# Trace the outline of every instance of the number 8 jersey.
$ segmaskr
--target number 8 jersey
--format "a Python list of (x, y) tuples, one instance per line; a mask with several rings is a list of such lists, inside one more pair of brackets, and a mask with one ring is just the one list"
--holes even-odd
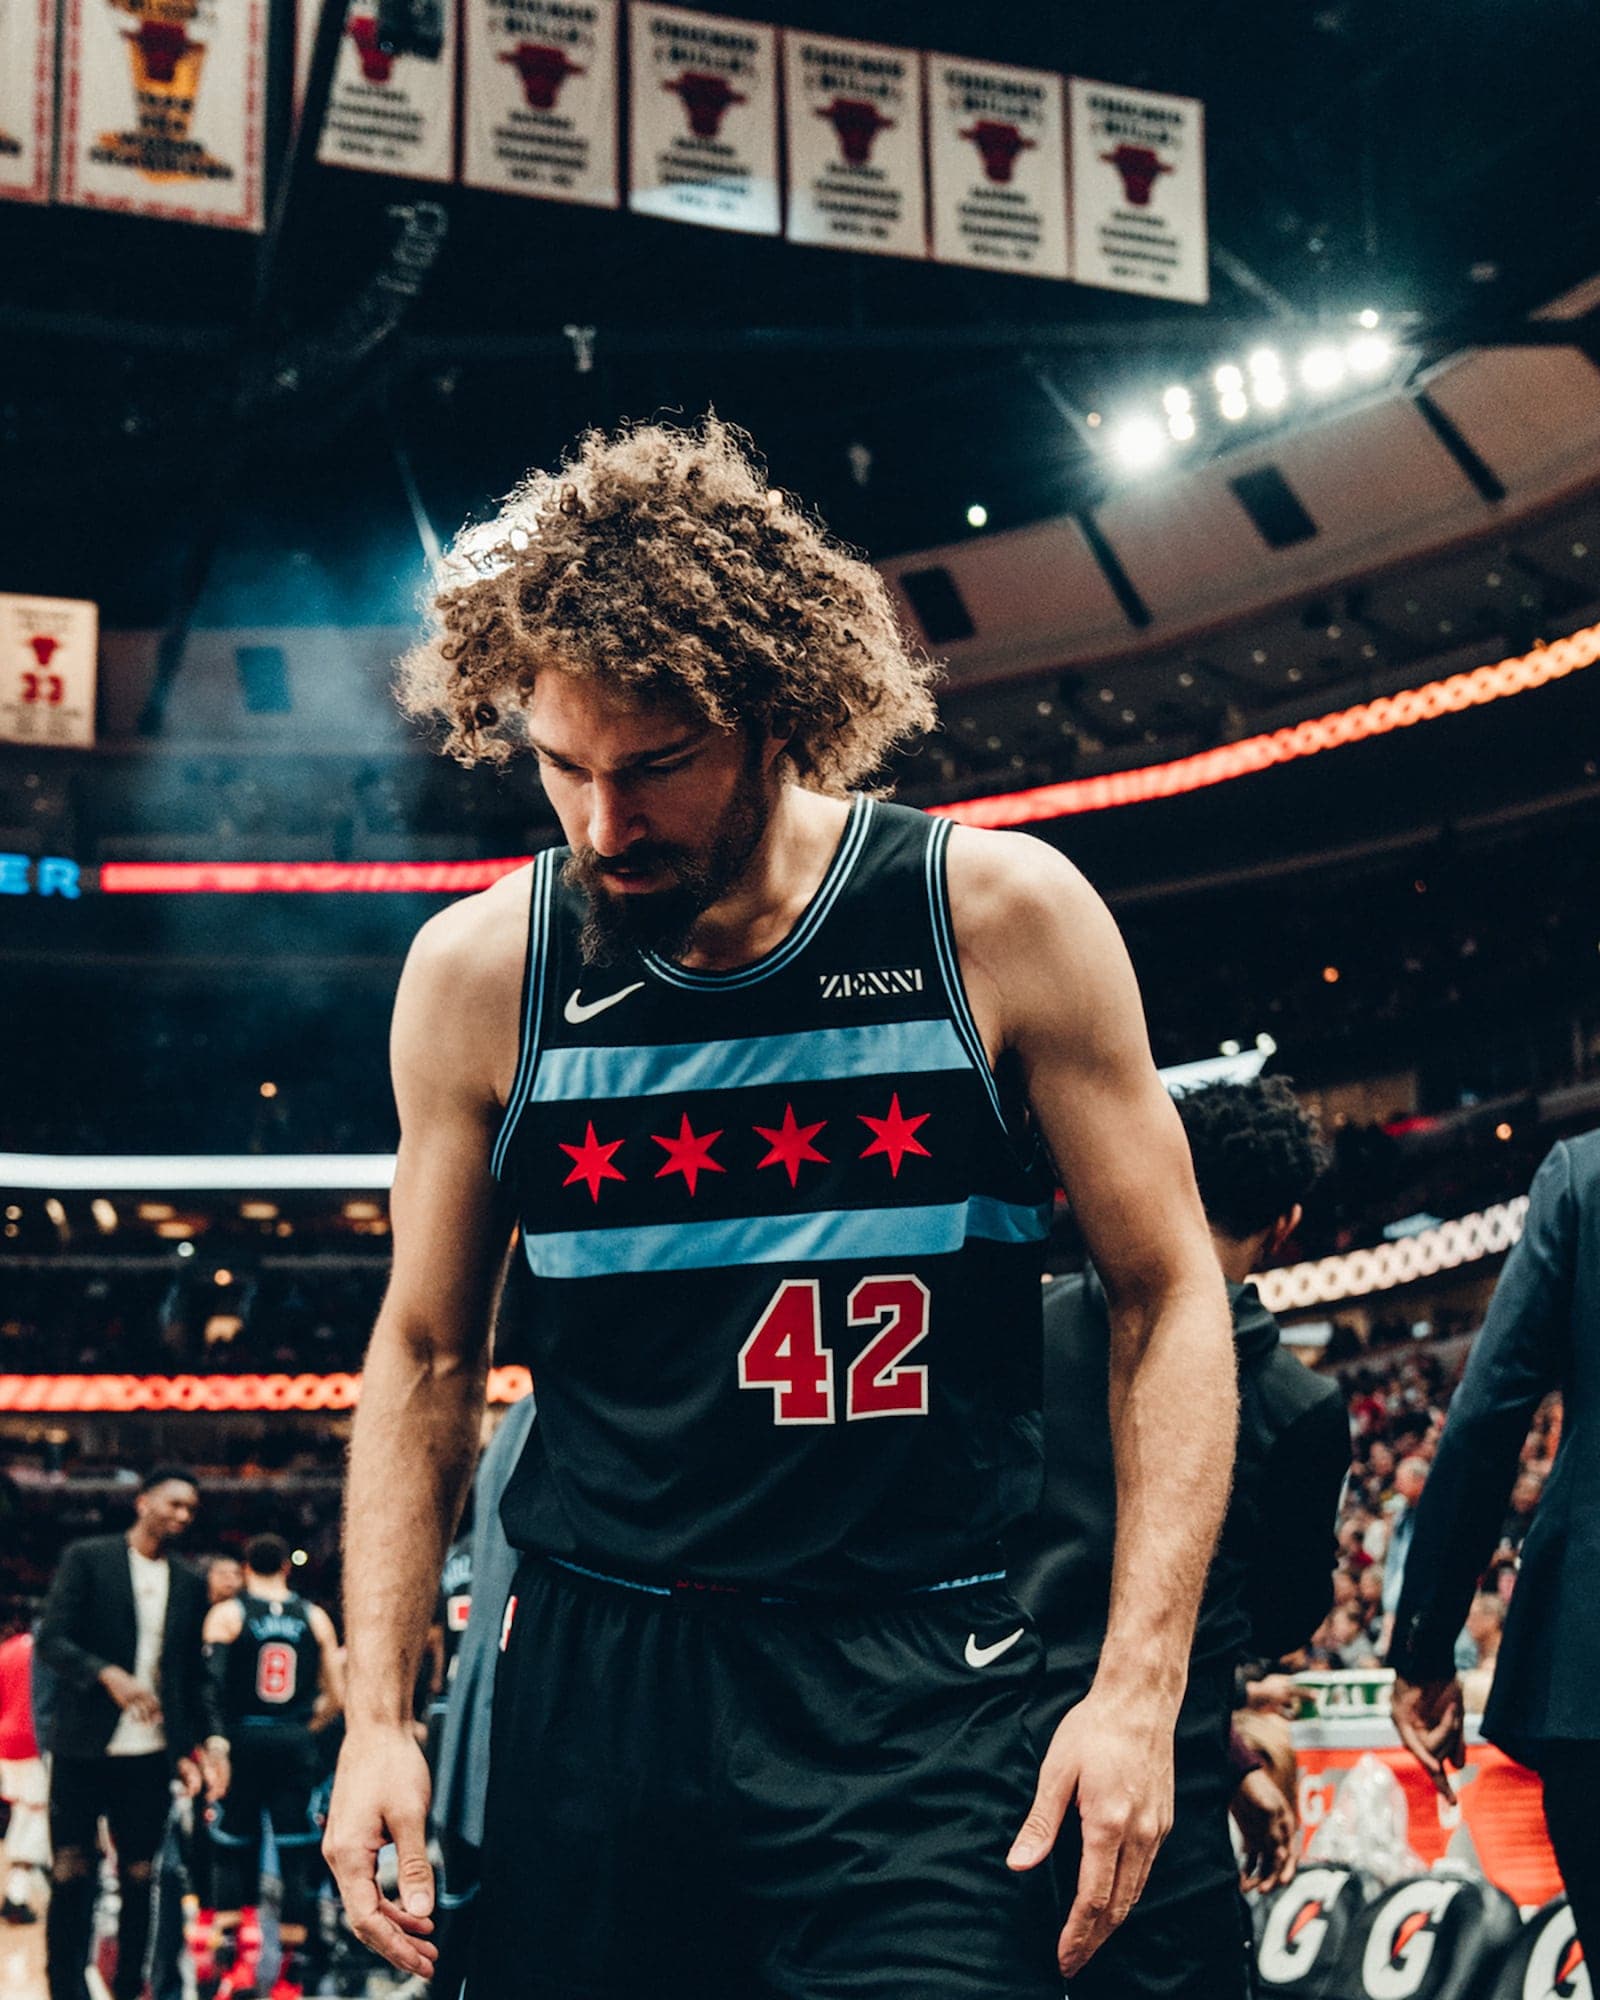
[(239, 1636), (227, 1648), (223, 1694), (225, 1713), (230, 1725), (253, 1720), (307, 1724), (315, 1706), (320, 1680), (320, 1647), (311, 1623), (307, 1601), (292, 1594), (278, 1602), (242, 1591), (238, 1596), (244, 1618)]
[(950, 822), (857, 797), (825, 880), (787, 939), (759, 961), (727, 972), (691, 971), (644, 950), (597, 971), (578, 952), (585, 898), (563, 880), (564, 848), (534, 864), (520, 1062), (491, 1163), (513, 1192), (531, 1282), (525, 1328), (540, 1412), (501, 1511), (515, 1545), (627, 1580), (731, 1586), (793, 1596), (876, 1595), (993, 1570), (1000, 1533), (1035, 1501), (1039, 1482), (1040, 1270), (1053, 1186), (1023, 1101), (992, 1075), (960, 981), (944, 874)]

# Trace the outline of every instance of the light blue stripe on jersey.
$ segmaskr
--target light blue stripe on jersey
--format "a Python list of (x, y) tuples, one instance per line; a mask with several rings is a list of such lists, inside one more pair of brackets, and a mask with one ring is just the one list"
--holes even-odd
[(1006, 1203), (985, 1196), (941, 1205), (727, 1218), (713, 1221), (581, 1230), (526, 1235), (523, 1242), (530, 1267), (540, 1277), (562, 1279), (767, 1264), (870, 1260), (892, 1264), (912, 1257), (952, 1254), (974, 1237), (1011, 1244), (1043, 1241), (1049, 1229), (1050, 1207)]
[(860, 1024), (777, 1035), (684, 1044), (545, 1048), (529, 1096), (535, 1102), (591, 1101), (866, 1077), (890, 1079), (905, 1074), (968, 1069), (968, 1057), (951, 1022), (941, 1019)]

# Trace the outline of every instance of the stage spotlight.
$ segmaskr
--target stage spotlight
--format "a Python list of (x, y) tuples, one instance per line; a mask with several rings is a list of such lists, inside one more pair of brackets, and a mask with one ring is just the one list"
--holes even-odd
[(1392, 342), (1380, 334), (1367, 334), (1352, 340), (1346, 350), (1346, 358), (1351, 371), (1362, 376), (1376, 376), (1389, 367), (1394, 357), (1394, 347)]
[(1251, 376), (1258, 379), (1282, 376), (1282, 362), (1275, 350), (1264, 346), (1252, 352), (1248, 358), (1248, 365)]
[(1140, 416), (1123, 420), (1113, 431), (1110, 440), (1113, 454), (1120, 464), (1130, 471), (1147, 470), (1159, 463), (1166, 454), (1167, 442), (1159, 425), (1150, 417)]
[(966, 522), (972, 529), (981, 529), (987, 524), (988, 518), (987, 509), (981, 504), (975, 503), (966, 508)]
[(1222, 394), (1219, 404), (1220, 413), (1224, 419), (1230, 422), (1239, 422), (1247, 416), (1249, 407), (1248, 399), (1241, 387), (1228, 390)]
[(1268, 374), (1256, 377), (1252, 384), (1254, 398), (1260, 409), (1277, 410), (1286, 402), (1288, 393), (1287, 386), (1282, 377)]
[(1213, 378), (1216, 389), (1224, 396), (1236, 394), (1244, 388), (1244, 373), (1234, 364), (1226, 364), (1217, 368)]
[(1179, 442), (1188, 442), (1195, 437), (1197, 428), (1195, 419), (1189, 411), (1185, 410), (1169, 414), (1168, 429), (1173, 439)]
[(1163, 408), (1171, 418), (1187, 414), (1192, 410), (1192, 397), (1189, 389), (1181, 385), (1175, 385), (1166, 389), (1162, 398)]
[(1344, 382), (1346, 371), (1345, 358), (1337, 348), (1325, 345), (1308, 350), (1301, 359), (1300, 368), (1301, 377), (1309, 389), (1319, 393), (1327, 393), (1337, 389)]
[(1361, 327), (1370, 331), (1379, 325), (1381, 316), (1376, 309), (1369, 307), (1362, 310), (1358, 316), (1358, 323)]

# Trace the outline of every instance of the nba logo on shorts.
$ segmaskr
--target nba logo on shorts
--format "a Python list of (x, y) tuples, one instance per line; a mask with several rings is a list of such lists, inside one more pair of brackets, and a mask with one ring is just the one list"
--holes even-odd
[(517, 1596), (513, 1594), (508, 1598), (503, 1614), (499, 1642), (499, 1652), (504, 1653), (508, 1644), (517, 1607)]

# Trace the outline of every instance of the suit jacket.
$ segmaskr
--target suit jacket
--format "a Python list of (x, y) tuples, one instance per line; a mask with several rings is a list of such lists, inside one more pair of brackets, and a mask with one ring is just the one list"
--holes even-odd
[(475, 1478), (472, 1541), (473, 1583), (468, 1625), (463, 1635), (450, 1688), (435, 1780), (432, 1816), (435, 1827), (475, 1846), (482, 1846), (494, 1686), (504, 1608), (521, 1558), (509, 1542), (500, 1519), (500, 1503), (535, 1420), (535, 1399), (531, 1396), (511, 1407), (484, 1454)]
[[(121, 1712), (97, 1677), (107, 1664), (133, 1671), (136, 1656), (137, 1623), (126, 1539), (120, 1534), (78, 1540), (65, 1549), (47, 1598), (36, 1638), (37, 1654), (56, 1681), (48, 1747), (55, 1755), (85, 1757), (104, 1754)], [(223, 1730), (216, 1692), (203, 1664), (202, 1628), (208, 1605), (206, 1586), (197, 1574), (169, 1556), (169, 1585), (159, 1669), (159, 1691), (169, 1760), (188, 1754), (205, 1736)]]
[[(1204, 1591), (1191, 1650), (1188, 1681), (1175, 1733), (1175, 1821), (1141, 1898), (1142, 1921), (1203, 1891), (1230, 1891), (1238, 1878), (1228, 1833), (1227, 1804), (1241, 1776), (1228, 1751), (1235, 1665), (1246, 1651), (1271, 1657), (1305, 1642), (1327, 1608), (1339, 1493), (1350, 1463), (1349, 1418), (1337, 1384), (1313, 1374), (1281, 1347), (1279, 1328), (1252, 1285), (1229, 1285), (1241, 1406), (1233, 1494)], [(1109, 1307), (1093, 1269), (1050, 1287), (1044, 1302), (1045, 1493), (1036, 1514), (1018, 1523), (1006, 1542), (1011, 1585), (1046, 1646), (1047, 1669), (1030, 1723), (1042, 1742), (1066, 1710), (1087, 1694), (1103, 1648), (1108, 1616), (1116, 1519), (1114, 1463), (1109, 1418)], [(1057, 1877), (1064, 1892), (1071, 1881), (1071, 1829)]]
[[(1278, 1326), (1251, 1284), (1228, 1286), (1241, 1399), (1234, 1489), (1199, 1611), (1192, 1666), (1231, 1670), (1244, 1653), (1273, 1658), (1304, 1643), (1326, 1610), (1340, 1490), (1350, 1464), (1349, 1418), (1337, 1383), (1312, 1373), (1281, 1347)], [(1109, 1307), (1093, 1269), (1049, 1287), (1044, 1300), (1044, 1424), (1046, 1477), (1041, 1507), (1016, 1527), (1007, 1545), (1012, 1586), (1040, 1629), (1053, 1672), (1081, 1691), (1097, 1665), (1108, 1617), (1115, 1524), (1115, 1476), (1109, 1420)]]
[(1523, 1236), (1507, 1260), (1454, 1399), (1430, 1476), (1418, 1502), (1390, 1658), (1397, 1670), (1415, 1683), (1449, 1678), (1453, 1671), (1453, 1646), (1476, 1581), (1494, 1548), (1530, 1416), (1548, 1389), (1563, 1390), (1564, 1416), (1557, 1457), (1526, 1538), (1484, 1722), (1486, 1736), (1535, 1769), (1553, 1742), (1600, 1738), (1600, 1706), (1595, 1697), (1595, 1661), (1600, 1651), (1600, 1319), (1600, 1130), (1555, 1145), (1533, 1182)]

